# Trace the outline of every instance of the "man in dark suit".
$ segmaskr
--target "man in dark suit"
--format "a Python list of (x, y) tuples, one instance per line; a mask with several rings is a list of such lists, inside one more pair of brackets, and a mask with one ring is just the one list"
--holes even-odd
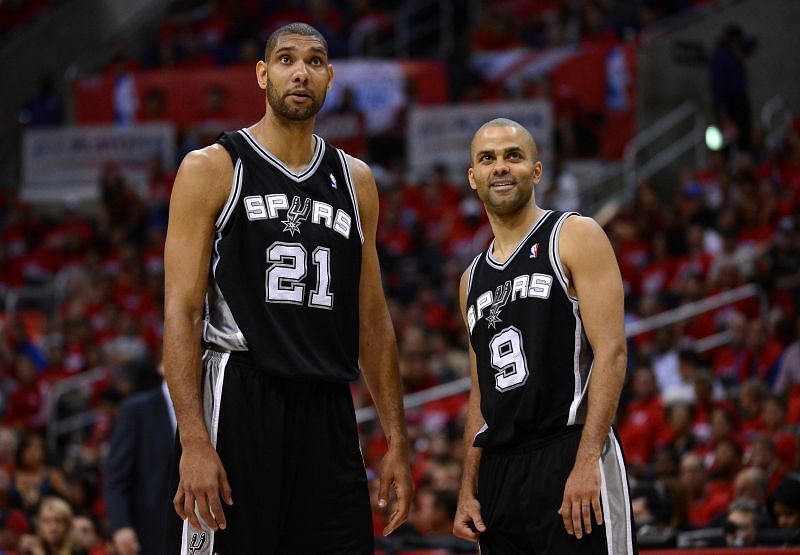
[(162, 382), (161, 387), (132, 396), (123, 403), (113, 429), (104, 476), (104, 490), (110, 531), (115, 549), (119, 555), (152, 554), (163, 553), (165, 546), (165, 536), (170, 507), (169, 476), (171, 469), (175, 439), (175, 418), (166, 383)]

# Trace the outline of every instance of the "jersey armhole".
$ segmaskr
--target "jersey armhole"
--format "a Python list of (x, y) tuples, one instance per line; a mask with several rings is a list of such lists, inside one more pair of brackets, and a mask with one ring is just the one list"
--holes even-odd
[(364, 235), (360, 219), (359, 208), (355, 187), (345, 153), (340, 149), (335, 149), (338, 155), (342, 166), (343, 173), (345, 177), (346, 185), (353, 206), (356, 223), (357, 228), (362, 245), (364, 242)]
[(468, 272), (467, 289), (466, 293), (468, 298), (471, 290), (474, 274), (475, 269), (479, 260), (483, 254), (483, 251), (477, 255), (473, 260), (469, 267)]
[(560, 258), (559, 239), (562, 226), (568, 217), (575, 215), (580, 215), (576, 212), (566, 212), (560, 216), (553, 228), (550, 238), (548, 252), (551, 264), (555, 271), (556, 277), (560, 284), (567, 298), (573, 302), (578, 302), (578, 299), (569, 293), (569, 280)]
[(215, 228), (218, 233), (222, 232), (230, 218), (234, 210), (241, 192), (243, 168), (241, 159), (236, 158), (234, 165), (234, 172), (229, 194), (227, 199), (215, 223)]

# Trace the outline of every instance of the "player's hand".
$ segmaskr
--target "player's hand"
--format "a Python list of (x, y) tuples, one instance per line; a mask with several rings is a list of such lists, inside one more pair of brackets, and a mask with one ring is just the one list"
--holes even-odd
[(393, 490), (396, 500), (394, 508), (389, 515), (389, 521), (383, 531), (384, 536), (388, 536), (399, 526), (407, 520), (413, 495), (413, 489), (410, 471), (408, 445), (398, 445), (390, 447), (381, 464), (378, 503), (379, 507), (386, 508), (389, 503), (389, 493)]
[(481, 533), (486, 530), (480, 511), (480, 504), (474, 496), (470, 496), (466, 498), (459, 499), (458, 508), (454, 519), (453, 534), (457, 537), (471, 541), (477, 542)]
[(232, 505), (231, 489), (224, 469), (217, 453), (208, 441), (198, 442), (184, 447), (180, 462), (180, 482), (173, 503), (176, 512), (182, 519), (187, 520), (197, 530), (203, 529), (197, 513), (210, 530), (226, 529), (226, 522), (220, 499), (220, 492), (226, 504)]
[(140, 551), (140, 547), (136, 533), (134, 529), (130, 527), (126, 527), (117, 530), (113, 535), (112, 540), (115, 552), (119, 555), (137, 555)]
[(589, 534), (592, 530), (592, 521), (591, 514), (593, 510), (597, 524), (602, 525), (603, 517), (600, 499), (600, 487), (601, 483), (599, 461), (592, 463), (576, 463), (566, 481), (562, 503), (558, 513), (562, 518), (567, 533), (581, 539), (584, 533)]

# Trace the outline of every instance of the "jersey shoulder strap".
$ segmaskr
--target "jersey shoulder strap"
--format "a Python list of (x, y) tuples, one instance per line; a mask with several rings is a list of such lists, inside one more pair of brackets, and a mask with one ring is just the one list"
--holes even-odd
[(219, 144), (224, 147), (229, 154), (234, 164), (239, 157), (239, 155), (234, 137), (238, 132), (234, 131), (232, 132), (224, 132), (219, 135), (215, 141), (215, 144)]

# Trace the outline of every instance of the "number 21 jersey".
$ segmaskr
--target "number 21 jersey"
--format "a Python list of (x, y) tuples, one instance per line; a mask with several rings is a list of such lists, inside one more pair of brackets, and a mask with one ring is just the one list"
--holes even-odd
[(314, 135), (315, 149), (310, 163), (301, 172), (294, 172), (263, 147), (247, 129), (222, 135), (217, 142), (228, 150), (234, 165), (234, 177), (229, 197), (218, 218), (211, 259), (206, 317), (203, 339), (211, 348), (223, 351), (250, 351), (255, 367), (271, 374), (291, 378), (343, 382), (358, 377), (358, 304), (363, 239), (355, 190), (344, 153)]
[(583, 423), (585, 416), (585, 398), (592, 356), (583, 328), (577, 299), (569, 294), (567, 277), (559, 257), (558, 239), (563, 222), (573, 214), (546, 210), (505, 262), (497, 261), (492, 254), (494, 243), (475, 258), (468, 270), (467, 318), (471, 344), (475, 353), (481, 397), (481, 411), (486, 423), (475, 438), (475, 446), (490, 450), (516, 449), (534, 444), (570, 426)]

